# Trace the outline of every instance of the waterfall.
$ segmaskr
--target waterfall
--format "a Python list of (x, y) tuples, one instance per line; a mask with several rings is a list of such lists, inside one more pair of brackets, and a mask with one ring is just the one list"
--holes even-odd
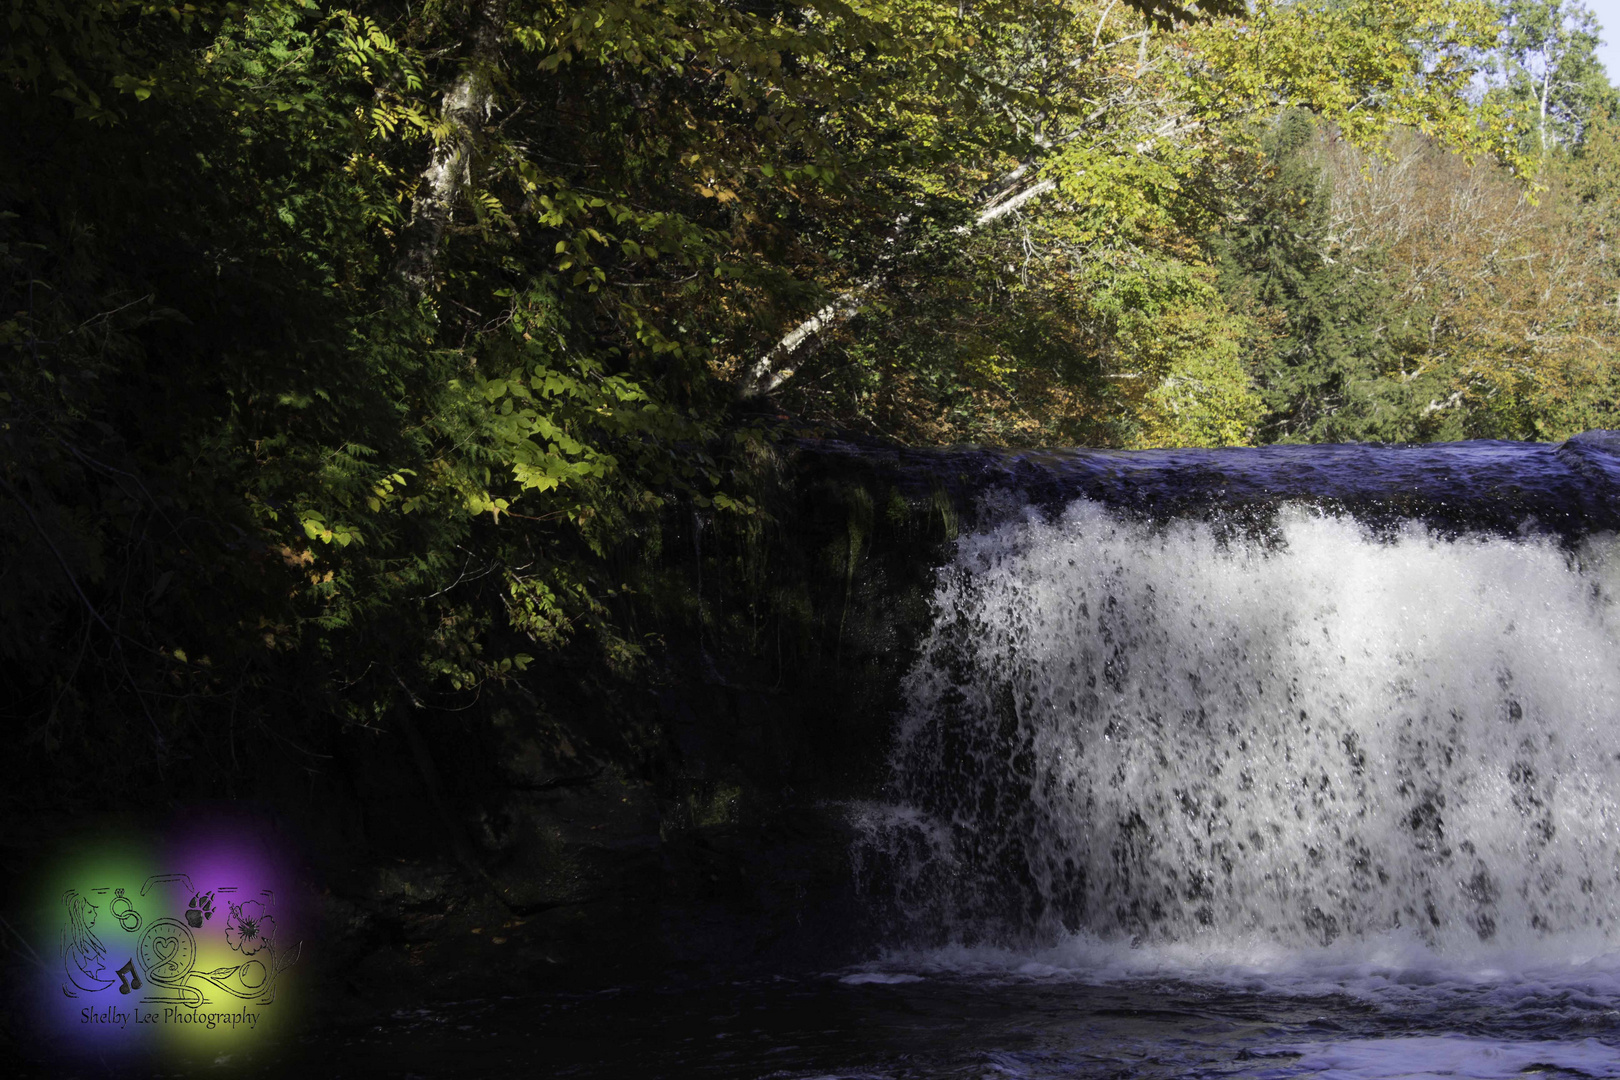
[(1194, 520), (1148, 523), (1083, 499), (1052, 516), (1026, 508), (963, 538), (937, 579), (932, 623), (906, 684), (884, 801), (861, 806), (857, 864), (867, 889), (888, 898), (902, 939), (919, 944), (1042, 944), (1073, 935), (1144, 944), (1262, 940), (1287, 949), (1341, 945), (1396, 931), (1435, 949), (1526, 948), (1573, 934), (1608, 950), (1620, 947), (1620, 622), (1613, 605), (1620, 564), (1613, 539), (1438, 534), (1415, 522), (1373, 530), (1346, 516), (1284, 506), (1264, 529), (1224, 530)]

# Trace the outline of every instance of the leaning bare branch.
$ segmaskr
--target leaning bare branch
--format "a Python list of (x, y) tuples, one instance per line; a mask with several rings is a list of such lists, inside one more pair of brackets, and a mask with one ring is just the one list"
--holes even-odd
[(739, 393), (746, 400), (771, 393), (793, 376), (795, 369), (785, 365), (804, 344), (823, 330), (846, 321), (858, 312), (861, 299), (880, 282), (875, 277), (854, 286), (794, 328), (746, 372)]
[[(852, 318), (860, 309), (862, 299), (883, 280), (881, 276), (874, 276), (852, 287), (789, 331), (773, 347), (746, 370), (738, 388), (739, 396), (746, 400), (772, 393), (794, 375), (793, 357), (817, 335)], [(1000, 194), (970, 223), (957, 227), (953, 232), (964, 235), (1004, 217), (1056, 187), (1056, 180), (1048, 177), (1009, 197)], [(1014, 175), (1024, 170), (1022, 166)]]
[(954, 232), (964, 235), (1009, 214), (1056, 187), (1058, 182), (1052, 178), (1048, 178), (1035, 184), (1021, 192), (981, 212), (972, 224), (959, 226)]

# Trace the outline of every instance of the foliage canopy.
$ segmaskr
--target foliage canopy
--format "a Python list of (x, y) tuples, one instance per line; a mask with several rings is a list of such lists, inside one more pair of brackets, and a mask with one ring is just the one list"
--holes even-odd
[(1584, 10), (1570, 0), (1350, 0), (1178, 3), (1160, 0), (443, 0), (333, 4), (309, 0), (11, 0), (0, 69), (0, 648), (10, 713), (37, 748), (84, 747), (96, 715), (139, 715), (95, 754), (153, 756), (230, 724), (307, 712), (369, 726), (411, 707), (464, 708), (573, 641), (621, 669), (645, 654), (619, 567), (654, 555), (670, 512), (747, 521), (776, 411), (918, 441), (1215, 445), (1284, 438), (1554, 437), (1610, 416), (1615, 133)]

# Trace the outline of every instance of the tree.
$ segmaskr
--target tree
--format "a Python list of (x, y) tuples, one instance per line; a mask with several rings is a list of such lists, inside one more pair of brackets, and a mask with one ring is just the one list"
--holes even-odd
[(1600, 28), (1594, 15), (1581, 0), (1507, 0), (1500, 9), (1504, 29), (1491, 55), (1492, 94), (1503, 102), (1513, 117), (1516, 132), (1543, 160), (1554, 146), (1572, 147), (1580, 142), (1590, 119), (1600, 111), (1612, 110), (1616, 97), (1596, 52)]
[(1422, 316), (1395, 307), (1390, 273), (1378, 250), (1348, 254), (1335, 231), (1332, 211), (1335, 192), (1323, 170), (1324, 141), (1310, 115), (1298, 110), (1281, 114), (1263, 142), (1264, 166), (1213, 244), (1228, 302), (1272, 330), (1251, 353), (1250, 368), (1265, 402), (1265, 416), (1257, 431), (1260, 441), (1354, 441), (1395, 437), (1389, 425), (1397, 413), (1382, 398), (1380, 377), (1411, 343), (1401, 329)]

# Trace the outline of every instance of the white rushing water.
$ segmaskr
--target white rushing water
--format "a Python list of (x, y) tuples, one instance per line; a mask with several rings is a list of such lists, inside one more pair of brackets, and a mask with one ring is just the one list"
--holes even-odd
[(1282, 974), (1310, 955), (1312, 972), (1422, 967), (1421, 957), (1443, 957), (1481, 971), (1574, 970), (1620, 949), (1620, 564), (1614, 541), (1594, 538), (1573, 553), (1546, 539), (1438, 538), (1418, 526), (1377, 538), (1353, 521), (1287, 508), (1266, 540), (1221, 538), (1205, 524), (1138, 525), (1082, 501), (1051, 522), (1032, 511), (963, 539), (937, 585), (934, 623), (908, 682), (887, 801), (859, 807), (859, 866), (868, 889), (893, 899), (900, 940), (953, 967), (1216, 968)]

